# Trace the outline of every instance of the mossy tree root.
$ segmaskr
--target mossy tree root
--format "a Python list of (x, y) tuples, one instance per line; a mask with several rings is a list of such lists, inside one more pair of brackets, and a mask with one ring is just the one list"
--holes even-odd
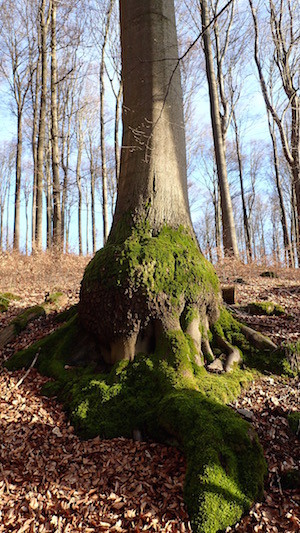
[(64, 403), (74, 425), (82, 436), (90, 438), (100, 435), (106, 438), (121, 436), (131, 437), (135, 429), (155, 440), (176, 444), (184, 451), (187, 459), (187, 471), (184, 493), (194, 533), (214, 533), (236, 522), (262, 492), (265, 466), (261, 449), (256, 436), (249, 425), (223, 403), (234, 400), (239, 391), (241, 381), (249, 379), (252, 375), (237, 369), (233, 374), (219, 376), (208, 374), (205, 369), (194, 364), (193, 358), (194, 348), (189, 335), (184, 335), (182, 331), (166, 332), (157, 348), (157, 352), (150, 356), (138, 355), (133, 362), (123, 361), (117, 363), (107, 374), (98, 374), (87, 368), (74, 368), (74, 362), (80, 362), (79, 354), (84, 350), (90, 352), (76, 316), (49, 337), (40, 341), (33, 347), (14, 356), (5, 366), (12, 368), (30, 365), (37, 351), (39, 355), (36, 365), (41, 372), (56, 379), (48, 385), (48, 391), (54, 391)]

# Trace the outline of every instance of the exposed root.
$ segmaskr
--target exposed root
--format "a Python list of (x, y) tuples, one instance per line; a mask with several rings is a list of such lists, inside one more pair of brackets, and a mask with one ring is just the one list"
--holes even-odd
[(273, 342), (267, 337), (260, 333), (245, 325), (240, 323), (239, 325), (241, 331), (248, 341), (253, 344), (256, 348), (263, 350), (269, 350), (273, 351), (277, 349), (277, 345)]
[(230, 344), (226, 339), (218, 335), (216, 335), (216, 340), (218, 345), (220, 349), (224, 350), (227, 356), (226, 361), (224, 368), (225, 372), (229, 372), (233, 370), (236, 365), (241, 363), (242, 361), (241, 355), (239, 350), (235, 347)]

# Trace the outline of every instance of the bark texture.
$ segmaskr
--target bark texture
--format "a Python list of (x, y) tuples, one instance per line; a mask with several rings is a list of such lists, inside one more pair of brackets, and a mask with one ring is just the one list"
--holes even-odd
[(121, 15), (122, 70), (124, 92), (123, 111), (123, 138), (117, 203), (111, 235), (115, 232), (117, 225), (124, 214), (130, 214), (132, 219), (147, 219), (153, 231), (157, 231), (167, 224), (173, 227), (181, 224), (191, 226), (187, 192), (185, 138), (180, 74), (178, 66), (178, 51), (174, 8), (173, 3), (160, 0), (141, 2), (129, 0), (125, 2), (120, 1)]
[[(129, 0), (120, 3), (124, 98), (123, 109), (123, 138), (117, 202), (112, 228), (106, 247), (98, 252), (86, 270), (81, 289), (80, 316), (85, 327), (96, 336), (102, 358), (110, 365), (121, 359), (133, 359), (138, 352), (151, 353), (156, 348), (164, 334), (170, 330), (185, 331), (193, 338), (199, 364), (203, 364), (204, 353), (211, 355), (207, 335), (208, 326), (218, 316), (219, 290), (218, 281), (211, 265), (202, 257), (192, 229), (188, 202), (183, 107), (178, 55), (174, 3), (156, 0), (144, 2)], [(198, 329), (203, 323), (203, 335)]]

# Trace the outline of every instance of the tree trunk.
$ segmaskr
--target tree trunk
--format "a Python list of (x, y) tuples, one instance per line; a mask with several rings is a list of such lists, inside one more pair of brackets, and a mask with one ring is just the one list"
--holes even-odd
[(116, 98), (115, 115), (114, 141), (115, 157), (115, 179), (116, 185), (118, 184), (120, 168), (120, 157), (119, 134), (120, 112), (120, 106), (123, 90), (122, 81), (120, 84), (118, 93)]
[(77, 152), (76, 175), (76, 180), (78, 192), (78, 245), (79, 255), (81, 256), (83, 252), (82, 247), (82, 194), (81, 171), (81, 163), (82, 155), (83, 141), (82, 137), (81, 120), (79, 116), (78, 121), (77, 146)]
[(42, 71), (41, 84), (40, 110), (38, 138), (37, 155), (37, 183), (36, 206), (36, 251), (42, 251), (43, 231), (42, 223), (43, 219), (43, 186), (44, 164), (45, 140), (46, 123), (47, 73), (47, 37), (48, 23), (46, 15), (46, 0), (42, 0), (40, 6), (40, 20), (41, 42), (41, 67)]
[[(123, 111), (123, 135), (118, 193), (113, 223), (107, 244), (96, 256), (87, 269), (81, 286), (80, 317), (85, 327), (97, 337), (102, 358), (110, 364), (122, 359), (133, 359), (138, 351), (149, 351), (158, 343), (163, 331), (181, 330), (179, 317), (193, 308), (194, 317), (189, 332), (197, 347), (199, 364), (203, 363), (203, 352), (212, 354), (205, 332), (202, 342), (199, 327), (200, 321), (205, 331), (218, 314), (219, 293), (209, 263), (205, 264), (207, 283), (205, 298), (201, 297), (203, 279), (200, 275), (193, 286), (193, 277), (188, 267), (182, 271), (182, 280), (177, 298), (173, 298), (166, 287), (157, 292), (156, 282), (150, 273), (155, 271), (155, 265), (169, 276), (182, 269), (176, 258), (178, 254), (187, 257), (196, 254), (197, 269), (205, 260), (201, 255), (193, 233), (188, 202), (184, 122), (181, 84), (177, 58), (178, 54), (173, 2), (139, 2), (131, 0), (120, 4), (121, 11), (122, 74), (124, 92)], [(156, 257), (157, 247), (166, 254), (159, 263)], [(133, 257), (128, 264), (126, 255), (133, 245)], [(130, 279), (136, 278), (140, 279), (132, 289)], [(191, 285), (195, 288), (191, 297)], [(134, 242), (140, 243), (136, 249)], [(151, 296), (152, 288), (156, 296)]]
[(53, 245), (57, 250), (61, 250), (61, 244), (62, 240), (61, 233), (62, 229), (61, 222), (60, 190), (59, 163), (58, 129), (57, 104), (57, 71), (56, 48), (56, 24), (57, 2), (56, 0), (52, 0), (51, 27), (51, 134), (52, 156), (53, 189)]
[[(206, 370), (197, 368), (212, 357), (211, 338), (227, 357), (224, 367), (226, 371), (242, 360), (239, 352), (227, 339), (244, 344), (254, 338), (261, 359), (262, 344), (272, 351), (275, 346), (245, 326), (238, 325), (222, 307), (220, 289), (213, 267), (201, 254), (192, 229), (188, 202), (183, 107), (178, 58), (174, 2), (161, 0), (120, 0), (124, 94), (123, 119), (123, 138), (117, 204), (112, 228), (107, 243), (95, 256), (87, 267), (82, 281), (78, 317), (73, 316), (59, 331), (22, 356), (21, 363), (34, 361), (60, 382), (56, 382), (76, 420), (76, 427), (88, 431), (91, 438), (97, 434), (130, 436), (135, 429), (146, 431), (153, 438), (176, 439), (187, 455), (187, 476), (185, 486), (185, 496), (194, 533), (223, 530), (235, 523), (263, 489), (264, 461), (256, 436), (247, 423), (223, 403), (235, 394), (227, 386), (231, 380), (208, 377)], [(120, 361), (105, 374), (92, 375), (90, 368), (69, 373), (68, 368), (81, 358), (85, 364), (91, 355), (102, 358), (109, 366)], [(234, 378), (234, 389), (241, 378)]]
[(211, 42), (209, 28), (209, 21), (207, 0), (201, 0), (201, 11), (204, 49), (206, 66), (206, 71), (209, 89), (211, 118), (217, 168), (221, 194), (222, 217), (223, 237), (223, 245), (225, 255), (232, 255), (237, 258), (239, 257), (237, 242), (232, 205), (229, 188), (225, 155), (225, 148), (223, 140), (222, 129), (216, 80), (214, 67)]
[(39, 46), (39, 54), (36, 67), (35, 78), (35, 86), (31, 85), (31, 97), (33, 110), (32, 127), (32, 135), (31, 140), (33, 163), (33, 175), (32, 198), (32, 204), (31, 227), (31, 244), (32, 250), (33, 252), (35, 247), (36, 231), (36, 207), (37, 185), (37, 146), (38, 124), (38, 116), (39, 112), (38, 99), (39, 92), (40, 74), (41, 61), (40, 44)]
[(20, 241), (20, 206), (21, 184), (21, 172), (22, 150), (22, 110), (19, 109), (18, 113), (17, 122), (18, 120), (17, 129), (18, 133), (17, 134), (16, 164), (16, 172), (15, 191), (14, 214), (14, 225), (13, 248), (14, 251), (19, 251)]
[(52, 245), (53, 233), (53, 204), (52, 200), (51, 181), (51, 141), (49, 138), (48, 147), (46, 161), (46, 214), (47, 214), (46, 218), (47, 222), (46, 233), (46, 244), (47, 250), (51, 250), (50, 249)]
[(294, 264), (292, 250), (288, 229), (287, 221), (280, 178), (280, 167), (277, 148), (276, 138), (274, 128), (274, 121), (271, 125), (271, 119), (269, 111), (268, 114), (268, 120), (269, 130), (272, 142), (273, 152), (273, 157), (275, 176), (276, 187), (278, 195), (280, 210), (280, 215), (283, 234), (283, 240), (285, 252), (287, 256), (288, 260), (288, 266), (294, 267)]
[(107, 172), (105, 136), (105, 119), (104, 115), (105, 111), (105, 60), (106, 46), (109, 33), (110, 22), (114, 1), (115, 0), (110, 0), (109, 8), (107, 14), (103, 41), (101, 51), (100, 76), (100, 136), (101, 158), (102, 180), (102, 196), (103, 230), (103, 245), (107, 241), (109, 229), (108, 226), (108, 211), (107, 188)]
[(239, 135), (238, 126), (235, 114), (233, 111), (233, 122), (235, 134), (236, 154), (237, 154), (239, 173), (241, 193), (242, 203), (243, 219), (245, 236), (245, 240), (247, 256), (248, 261), (252, 259), (252, 255), (251, 244), (249, 223), (246, 204), (244, 189), (243, 176), (243, 169), (241, 152)]

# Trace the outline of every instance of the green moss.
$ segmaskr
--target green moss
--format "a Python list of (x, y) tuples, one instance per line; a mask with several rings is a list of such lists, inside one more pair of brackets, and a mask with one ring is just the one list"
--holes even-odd
[(247, 423), (227, 407), (207, 398), (197, 391), (188, 391), (184, 390), (172, 393), (164, 398), (160, 405), (159, 421), (165, 429), (176, 437), (184, 450), (187, 460), (187, 473), (185, 483), (185, 497), (194, 532), (212, 533), (223, 529), (237, 521), (243, 512), (249, 508), (253, 500), (262, 489), (266, 467), (257, 438)]
[(184, 294), (187, 304), (196, 302), (201, 294), (219, 294), (219, 283), (213, 267), (201, 254), (197, 243), (188, 231), (182, 227), (175, 230), (165, 226), (157, 236), (152, 236), (148, 224), (142, 224), (132, 229), (131, 233), (124, 242), (111, 244), (109, 240), (107, 245), (97, 253), (87, 267), (83, 279), (83, 285), (92, 293), (94, 284), (103, 284), (110, 289), (115, 290), (128, 284), (136, 290), (140, 290), (151, 298), (161, 293), (169, 296), (175, 308)]
[(257, 315), (277, 316), (281, 316), (285, 314), (285, 310), (282, 306), (270, 301), (265, 301), (261, 302), (252, 302), (247, 306), (247, 310), (250, 314)]
[(69, 308), (59, 313), (54, 317), (54, 321), (58, 323), (61, 323), (66, 322), (75, 316), (78, 312), (78, 304), (75, 304)]
[(44, 306), (40, 306), (36, 305), (27, 309), (23, 312), (18, 315), (12, 322), (13, 326), (14, 324), (15, 333), (18, 334), (26, 328), (28, 324), (31, 320), (45, 315), (45, 311), (43, 307)]
[(15, 294), (11, 292), (6, 292), (1, 294), (0, 293), (0, 297), (2, 296), (7, 299), (11, 301), (21, 301), (22, 298), (18, 295)]
[(12, 370), (29, 367), (36, 354), (39, 353), (39, 356), (36, 365), (42, 374), (52, 377), (58, 380), (63, 380), (64, 377), (69, 377), (65, 369), (65, 365), (69, 363), (72, 358), (73, 353), (78, 346), (80, 339), (80, 334), (77, 325), (77, 315), (74, 318), (50, 335), (42, 339), (35, 343), (27, 349), (18, 352), (11, 357), (5, 364), (8, 369)]
[(291, 369), (291, 372), (296, 376), (300, 374), (300, 341), (299, 341), (295, 343), (287, 343), (282, 346), (282, 351), (284, 351), (285, 356)]
[(6, 312), (8, 309), (10, 301), (2, 295), (0, 295), (0, 312)]
[(46, 301), (51, 304), (58, 304), (62, 296), (64, 296), (64, 294), (62, 292), (58, 291), (53, 293), (52, 293), (47, 297)]
[(0, 293), (0, 312), (6, 312), (8, 309), (9, 305), (11, 301), (20, 301), (21, 299), (22, 298), (10, 292), (6, 292), (4, 293)]
[(234, 346), (238, 347), (241, 353), (244, 364), (251, 369), (255, 369), (262, 372), (266, 372), (293, 377), (296, 373), (292, 369), (285, 350), (280, 348), (276, 350), (258, 349), (250, 343), (242, 333), (240, 325), (230, 313), (226, 309), (222, 308), (220, 311), (220, 317), (212, 327), (213, 339), (218, 335), (223, 338), (224, 338)]
[(300, 412), (298, 411), (294, 412), (293, 412), (288, 415), (288, 419), (289, 425), (293, 433), (297, 435), (300, 435)]
[(256, 437), (250, 426), (224, 404), (233, 400), (240, 391), (241, 386), (252, 378), (251, 373), (238, 370), (229, 375), (210, 375), (202, 368), (197, 368), (193, 363), (193, 351), (191, 339), (181, 331), (170, 332), (163, 337), (154, 355), (138, 355), (133, 362), (123, 361), (116, 364), (107, 374), (96, 374), (88, 367), (69, 370), (65, 368), (73, 359), (81, 334), (76, 316), (56, 332), (27, 350), (15, 355), (6, 365), (10, 369), (30, 364), (35, 354), (39, 352), (37, 363), (39, 371), (56, 379), (44, 388), (48, 394), (57, 395), (64, 405), (77, 431), (81, 436), (89, 438), (99, 435), (108, 438), (120, 436), (132, 437), (133, 430), (138, 429), (147, 437), (169, 443), (177, 443), (185, 453), (188, 466), (185, 487), (185, 498), (193, 526), (193, 532), (211, 533), (227, 527), (237, 521), (262, 491), (265, 466), (261, 450)]

